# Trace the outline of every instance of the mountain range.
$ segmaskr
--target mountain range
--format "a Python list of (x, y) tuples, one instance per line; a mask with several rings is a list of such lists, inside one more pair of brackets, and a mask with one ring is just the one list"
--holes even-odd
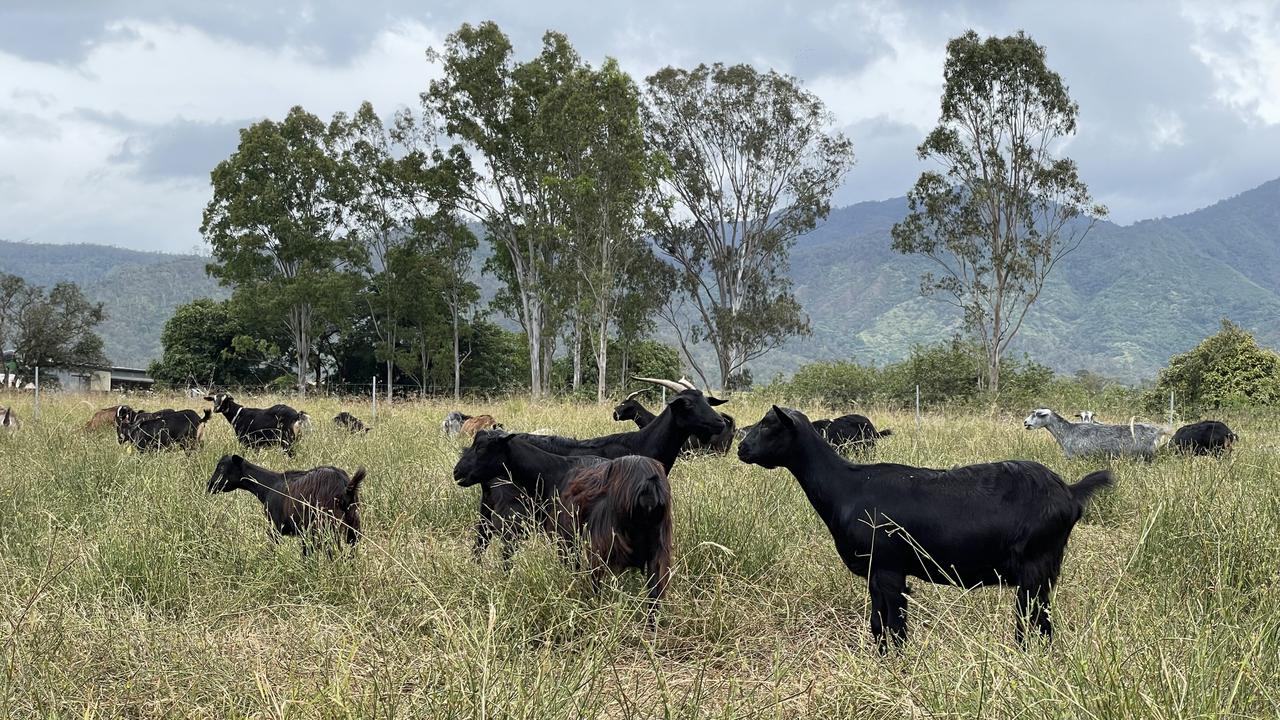
[[(1211, 206), (1179, 216), (1149, 220), (1125, 226), (1099, 221), (1079, 247), (1057, 266), (1012, 349), (1062, 372), (1085, 369), (1130, 382), (1152, 377), (1173, 354), (1187, 350), (1216, 329), (1224, 316), (1254, 332), (1263, 345), (1280, 346), (1280, 182), (1279, 178)], [(815, 360), (852, 359), (865, 363), (884, 363), (903, 358), (913, 346), (946, 340), (961, 329), (959, 316), (948, 304), (919, 295), (919, 280), (929, 261), (895, 253), (890, 247), (890, 227), (906, 214), (906, 200), (900, 198), (836, 208), (820, 226), (797, 241), (790, 260), (797, 296), (811, 318), (812, 336), (794, 340), (752, 364), (754, 377), (762, 380)], [(0, 269), (44, 286), (63, 279), (77, 281), (91, 298), (105, 303), (109, 318), (100, 330), (114, 364), (143, 366), (159, 354), (162, 324), (176, 306), (197, 297), (225, 298), (229, 293), (204, 273), (205, 257), (141, 252), (96, 245), (52, 245), (0, 242)], [(495, 290), (492, 277), (478, 279), (487, 297)]]

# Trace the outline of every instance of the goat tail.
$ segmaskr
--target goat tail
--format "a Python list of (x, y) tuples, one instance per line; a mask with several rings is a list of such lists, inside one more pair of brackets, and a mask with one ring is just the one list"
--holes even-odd
[(880, 430), (876, 433), (877, 438), (881, 438), (886, 437), (893, 435), (893, 430), (889, 428), (885, 428)]
[(346, 491), (347, 497), (353, 501), (357, 498), (360, 485), (367, 475), (365, 468), (361, 467), (352, 475), (347, 485)]
[(1108, 470), (1100, 470), (1086, 475), (1078, 482), (1068, 487), (1074, 499), (1082, 506), (1086, 505), (1093, 494), (1099, 490), (1112, 485), (1114, 481), (1112, 473)]

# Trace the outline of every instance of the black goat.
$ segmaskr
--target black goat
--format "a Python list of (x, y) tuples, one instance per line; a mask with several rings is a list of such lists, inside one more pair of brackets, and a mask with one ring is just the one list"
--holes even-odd
[[(366, 475), (364, 468), (360, 468), (352, 475), (337, 467), (323, 466), (304, 471), (277, 472), (250, 462), (238, 455), (223, 455), (208, 482), (208, 493), (228, 492), (239, 489), (250, 491), (261, 502), (270, 525), (270, 538), (277, 542), (280, 536), (300, 536), (302, 543), (302, 555), (308, 555), (313, 545), (333, 536), (352, 545), (358, 540), (361, 524), (358, 503), (359, 488)], [(327, 550), (332, 557), (332, 547)]]
[(892, 435), (892, 430), (888, 429), (877, 431), (873, 423), (865, 416), (858, 414), (847, 414), (833, 419), (812, 421), (813, 426), (832, 446), (842, 450), (852, 450), (856, 452), (865, 452), (873, 450), (878, 439)]
[(144, 422), (158, 416), (176, 412), (173, 408), (167, 408), (155, 411), (143, 411), (137, 410), (127, 405), (116, 406), (115, 415), (115, 424), (118, 443), (123, 444), (131, 442), (130, 435), (128, 430), (133, 424)]
[(1172, 447), (1181, 452), (1199, 455), (1218, 454), (1231, 450), (1238, 437), (1224, 422), (1213, 420), (1206, 420), (1180, 427), (1175, 433), (1170, 443)]
[(166, 410), (153, 413), (134, 413), (130, 421), (121, 425), (117, 432), (140, 451), (165, 449), (179, 445), (189, 453), (196, 448), (203, 435), (206, 424), (212, 415), (212, 411), (206, 408), (202, 415), (190, 409), (179, 411)]
[[(689, 436), (682, 449), (687, 452), (696, 453), (702, 452), (727, 454), (735, 437), (736, 423), (733, 417), (725, 413), (718, 413), (725, 425), (725, 429), (708, 437)], [(645, 390), (630, 393), (613, 411), (613, 419), (620, 422), (629, 420), (634, 422), (639, 429), (644, 429), (658, 417), (642, 405), (637, 398)], [(688, 389), (697, 389), (683, 379), (680, 385), (666, 385), (678, 393)]]
[(370, 429), (361, 421), (356, 417), (348, 412), (344, 411), (333, 417), (333, 422), (340, 427), (345, 429), (352, 433), (368, 433)]
[(522, 437), (498, 431), (480, 431), (455, 465), (454, 478), (461, 487), (482, 484), (480, 511), (473, 551), (478, 558), (482, 554), (495, 534), (503, 541), (503, 560), (508, 563), (517, 542), (529, 524), (550, 526), (549, 502), (557, 497), (567, 478), (578, 469), (605, 462), (603, 458), (592, 456), (563, 456), (541, 450)]
[(299, 429), (310, 420), (305, 413), (283, 404), (278, 404), (266, 409), (247, 408), (238, 404), (230, 394), (219, 393), (203, 398), (213, 403), (213, 411), (222, 414), (228, 421), (241, 445), (252, 448), (269, 447), (275, 445), (281, 446), (287, 455), (292, 455)]
[(708, 441), (714, 436), (724, 432), (726, 424), (723, 418), (711, 408), (727, 401), (704, 394), (695, 388), (683, 388), (670, 381), (638, 377), (633, 379), (674, 387), (676, 393), (669, 401), (666, 408), (650, 423), (638, 430), (583, 440), (554, 436), (519, 434), (525, 440), (546, 451), (562, 455), (593, 455), (605, 458), (615, 458), (627, 455), (640, 455), (658, 460), (668, 474), (685, 443), (692, 436)]
[(668, 582), (672, 544), (671, 496), (667, 475), (658, 461), (636, 455), (610, 460), (594, 456), (562, 456), (540, 450), (521, 436), (482, 431), (454, 467), (454, 478), (463, 487), (480, 483), (493, 488), (489, 515), (482, 497), (481, 525), (477, 527), (476, 551), (483, 551), (488, 536), (482, 536), (488, 522), (488, 533), (498, 532), (505, 541), (503, 559), (508, 562), (516, 540), (523, 532), (529, 517), (549, 530), (554, 528), (564, 548), (571, 547), (577, 538), (586, 538), (593, 583), (598, 588), (601, 575), (606, 569), (619, 572), (631, 566), (647, 571), (650, 600), (656, 604)]
[(1044, 465), (1028, 461), (1009, 461), (939, 470), (884, 463), (859, 466), (844, 459), (825, 442), (801, 412), (774, 406), (739, 446), (739, 459), (770, 469), (784, 466), (794, 475), (831, 534), (841, 558), (853, 574), (868, 578), (872, 605), (871, 628), (882, 653), (887, 651), (887, 634), (900, 644), (907, 636), (905, 591), (908, 574), (933, 583), (973, 587), (992, 584), (1017, 585), (1017, 640), (1023, 643), (1028, 615), (1043, 635), (1051, 637), (1050, 592), (1058, 577), (1069, 536), (1091, 494), (1113, 482), (1109, 471), (1093, 472), (1070, 487)]
[(669, 582), (673, 543), (672, 498), (667, 474), (659, 462), (651, 458), (639, 456), (625, 456), (582, 468), (569, 475), (559, 495), (556, 525), (562, 544), (571, 545), (580, 538), (587, 541), (585, 550), (594, 587), (598, 590), (604, 571), (619, 573), (630, 567), (644, 570), (650, 605), (647, 619), (651, 627), (655, 623), (657, 606)]

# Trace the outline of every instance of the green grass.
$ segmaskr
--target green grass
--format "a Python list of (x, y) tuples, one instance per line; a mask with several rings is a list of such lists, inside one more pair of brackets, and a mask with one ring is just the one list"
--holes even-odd
[[(318, 421), (291, 462), (276, 450), (246, 455), (275, 469), (329, 464), (370, 470), (362, 499), (366, 535), (351, 560), (302, 559), (295, 539), (272, 546), (257, 502), (247, 492), (208, 497), (204, 486), (219, 455), (238, 450), (226, 421), (216, 416), (199, 451), (143, 455), (125, 451), (110, 434), (90, 436), (79, 431), (92, 409), (76, 397), (47, 396), (42, 420), (33, 420), (29, 396), (9, 396), (26, 425), (16, 434), (0, 433), (0, 716), (20, 717), (543, 718), (624, 717), (977, 717), (1217, 718), (1277, 716), (1280, 703), (1280, 439), (1273, 417), (1232, 421), (1244, 440), (1230, 459), (1162, 457), (1154, 463), (1116, 462), (1117, 488), (1097, 498), (1072, 536), (1055, 604), (1056, 641), (1025, 652), (1013, 645), (1013, 592), (994, 588), (968, 592), (913, 583), (910, 642), (902, 651), (881, 659), (868, 635), (866, 585), (843, 568), (823, 527), (789, 473), (746, 466), (732, 456), (677, 461), (671, 480), (676, 500), (676, 573), (655, 634), (645, 631), (640, 577), (628, 574), (596, 597), (541, 538), (525, 545), (506, 574), (494, 548), (481, 565), (469, 556), (479, 489), (456, 487), (450, 473), (460, 447), (438, 433), (447, 406), (429, 402), (382, 407), (371, 435), (351, 437), (323, 422), (344, 406), (367, 420), (368, 408), (320, 398), (302, 404)], [(1073, 482), (1100, 463), (1065, 460), (1047, 433), (1023, 431), (1019, 416), (927, 415), (918, 435), (910, 415), (870, 413), (897, 431), (877, 452), (885, 460), (942, 467), (1001, 458), (1038, 459)], [(512, 400), (485, 407), (514, 429), (548, 427), (580, 437), (617, 431), (607, 408)], [(759, 418), (767, 404), (741, 397), (729, 407), (745, 423)]]

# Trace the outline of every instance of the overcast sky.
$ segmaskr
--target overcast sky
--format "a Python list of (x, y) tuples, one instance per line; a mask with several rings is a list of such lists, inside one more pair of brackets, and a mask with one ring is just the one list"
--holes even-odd
[(913, 150), (936, 120), (945, 42), (970, 27), (987, 36), (1025, 30), (1047, 48), (1049, 65), (1063, 76), (1082, 109), (1078, 134), (1067, 147), (1093, 191), (1120, 223), (1191, 211), (1280, 176), (1280, 1), (1234, 2), (871, 2), (825, 3), (597, 0), (593, 2), (240, 1), (0, 0), (0, 239), (42, 242), (91, 242), (179, 252), (200, 248), (199, 215), (209, 198), (208, 173), (236, 147), (237, 129), (263, 117), (279, 118), (296, 103), (323, 117), (370, 99), (383, 114), (412, 103), (435, 73), (424, 54), (461, 23), (493, 19), (511, 36), (521, 59), (534, 54), (545, 29), (561, 30), (592, 65), (612, 55), (639, 81), (661, 66), (745, 62), (794, 74), (825, 100), (856, 147), (857, 163), (835, 200), (839, 205), (904, 195), (922, 168)]

